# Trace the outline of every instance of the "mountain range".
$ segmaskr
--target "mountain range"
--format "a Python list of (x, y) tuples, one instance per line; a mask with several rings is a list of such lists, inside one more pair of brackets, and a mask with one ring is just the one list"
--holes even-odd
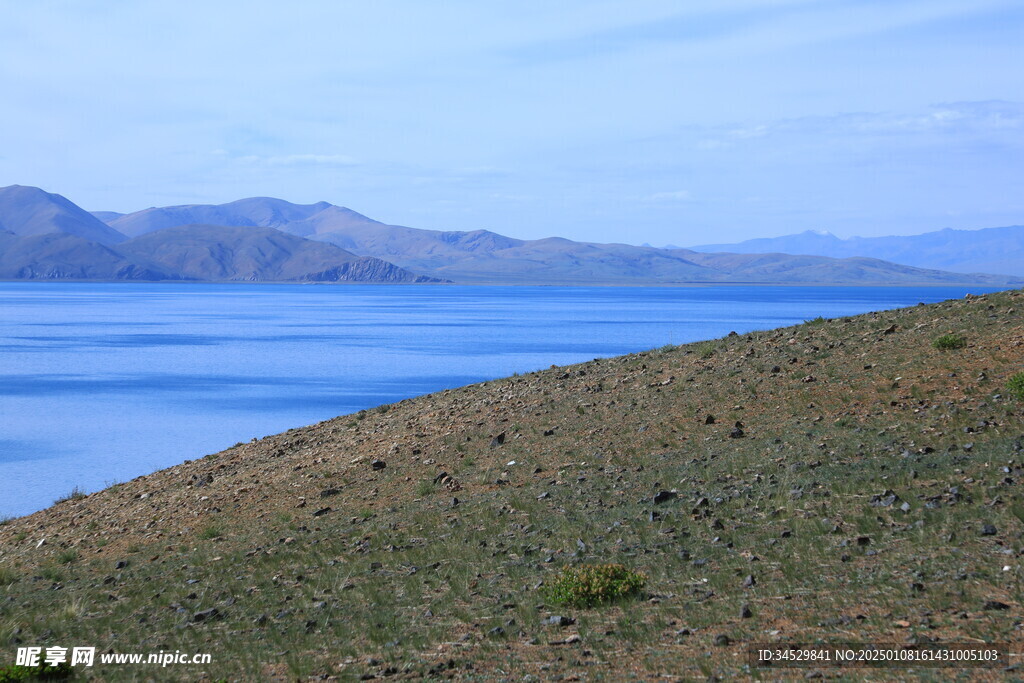
[[(197, 224), (195, 220), (154, 231), (141, 231), (128, 235), (58, 195), (31, 187), (13, 186), (0, 189), (0, 279), (37, 279), (175, 281), (372, 282), (391, 283), (441, 282), (438, 278), (416, 275), (382, 259), (357, 255), (329, 243), (309, 240), (271, 228)], [(122, 214), (98, 212), (112, 221)]]
[(804, 284), (980, 284), (998, 286), (1019, 284), (1021, 280), (1006, 276), (956, 273), (903, 265), (875, 258), (767, 253), (713, 253), (703, 250), (579, 242), (557, 237), (533, 240), (518, 239), (483, 230), (455, 231), (425, 230), (382, 223), (352, 210), (324, 202), (303, 205), (261, 196), (223, 204), (155, 207), (127, 214), (107, 211), (89, 213), (63, 197), (32, 187), (13, 186), (0, 189), (0, 279), (74, 279), (227, 281), (551, 284), (791, 283)]
[(923, 268), (938, 269), (962, 273), (1002, 273), (1020, 277), (1024, 275), (1024, 226), (1015, 225), (975, 230), (963, 230), (945, 229), (911, 236), (857, 237), (842, 239), (827, 232), (807, 231), (797, 234), (771, 238), (759, 238), (731, 244), (711, 244), (690, 247), (699, 252), (774, 253), (804, 254), (841, 258), (856, 256), (866, 256)]

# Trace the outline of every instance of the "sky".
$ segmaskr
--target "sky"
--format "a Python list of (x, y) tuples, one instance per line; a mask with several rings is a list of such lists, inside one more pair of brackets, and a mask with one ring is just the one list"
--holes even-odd
[(329, 201), (388, 223), (442, 230), (487, 229), (519, 238), (558, 236), (585, 241), (688, 246), (824, 229), (842, 237), (918, 233), (947, 227), (972, 229), (1024, 223), (1024, 5), (1018, 0), (629, 0), (494, 0), (264, 1), (0, 0), (0, 185), (33, 185), (63, 195), (86, 209), (128, 212), (153, 206), (225, 202), (252, 196), (272, 196), (299, 203)]

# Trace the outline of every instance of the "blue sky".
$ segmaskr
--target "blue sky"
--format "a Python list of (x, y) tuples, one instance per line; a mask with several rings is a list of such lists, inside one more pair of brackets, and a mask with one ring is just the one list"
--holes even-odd
[(488, 229), (525, 239), (558, 235), (580, 240), (689, 245), (819, 229), (849, 235), (909, 234), (948, 227), (977, 228), (1024, 223), (1024, 7), (1018, 0), (708, 1), (512, 1), (148, 2), (125, 0), (41, 2), (6, 3), (0, 29), (0, 184), (38, 185), (92, 210), (132, 211), (155, 205), (222, 202), (261, 194), (303, 203), (325, 200), (391, 223), (434, 229)]

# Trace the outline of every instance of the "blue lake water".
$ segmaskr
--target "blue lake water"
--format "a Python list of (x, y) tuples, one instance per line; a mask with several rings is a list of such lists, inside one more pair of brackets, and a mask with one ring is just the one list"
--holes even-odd
[(996, 291), (978, 287), (771, 287), (765, 286), (645, 287), (326, 286), (45, 283), (0, 283), (0, 517), (25, 514), (47, 506), (76, 487), (91, 491), (258, 437), (400, 399), (506, 375), (662, 346), (793, 324), (818, 316), (834, 317)]

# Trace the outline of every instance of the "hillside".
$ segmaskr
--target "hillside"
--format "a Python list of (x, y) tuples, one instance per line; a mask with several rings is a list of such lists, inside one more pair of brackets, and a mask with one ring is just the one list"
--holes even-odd
[(67, 233), (54, 233), (20, 236), (8, 231), (0, 231), (0, 279), (19, 280), (109, 280), (154, 281), (173, 279), (185, 279), (181, 275), (164, 269), (144, 259), (132, 259), (117, 249)]
[(119, 246), (120, 251), (134, 258), (151, 262), (186, 279), (209, 281), (239, 280), (281, 282), (305, 281), (320, 282), (351, 281), (400, 283), (435, 282), (439, 280), (415, 275), (383, 260), (371, 257), (360, 257), (333, 245), (304, 239), (269, 228), (187, 225), (146, 233)]
[(923, 268), (938, 269), (962, 273), (1002, 273), (1019, 277), (1024, 276), (1024, 226), (1008, 226), (975, 230), (954, 230), (949, 228), (917, 235), (841, 239), (831, 234), (812, 231), (772, 238), (759, 238), (731, 244), (712, 244), (693, 247), (695, 251), (755, 254), (778, 253), (818, 255), (836, 258), (869, 257)]
[[(689, 344), (536, 372), (406, 400), (246, 443), (0, 524), (0, 643), (4, 646), (91, 644), (101, 652), (212, 652), (212, 664), (161, 668), (161, 680), (450, 677), (462, 680), (576, 680), (726, 680), (750, 675), (744, 648), (752, 643), (1001, 642), (1021, 652), (1024, 402), (1007, 391), (1008, 378), (1024, 369), (1024, 291), (1011, 291)], [(614, 561), (647, 576), (642, 596), (586, 608), (560, 606), (547, 591), (563, 567)], [(850, 677), (1003, 680), (1021, 666), (1016, 659), (1009, 670), (857, 670)], [(110, 666), (90, 672), (112, 681), (143, 675), (141, 668)], [(833, 668), (767, 672), (769, 678), (837, 674)], [(947, 333), (963, 340), (940, 350), (933, 342)]]

